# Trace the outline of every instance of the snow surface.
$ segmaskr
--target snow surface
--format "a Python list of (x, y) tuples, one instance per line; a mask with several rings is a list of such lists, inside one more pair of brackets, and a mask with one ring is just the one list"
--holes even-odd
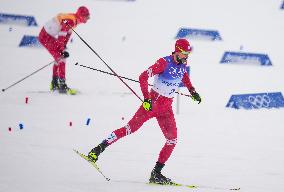
[[(219, 30), (223, 40), (218, 42), (191, 40), (194, 50), (190, 58), (192, 82), (203, 98), (203, 102), (199, 105), (186, 97), (181, 97), (180, 112), (176, 117), (178, 129), (178, 144), (162, 173), (178, 182), (222, 188), (241, 187), (241, 191), (255, 192), (284, 191), (284, 150), (283, 109), (261, 110), (235, 110), (224, 107), (232, 94), (284, 91), (283, 64), (284, 60), (283, 49), (284, 35), (283, 12), (280, 8), (282, 2), (278, 0), (263, 1), (251, 0), (228, 1), (224, 0), (154, 0), (138, 0), (133, 2), (93, 0), (25, 0), (24, 3), (17, 0), (1, 0), (0, 12), (7, 13), (34, 15), (40, 26), (57, 13), (62, 12), (74, 12), (80, 4), (88, 6), (91, 11), (91, 20), (85, 25), (78, 26), (76, 30), (101, 56), (118, 74), (137, 79), (139, 74), (159, 58), (170, 54), (173, 49), (175, 35), (180, 27), (187, 27)], [(72, 151), (73, 147), (85, 153), (102, 141), (111, 131), (125, 125), (135, 112), (140, 104), (139, 100), (116, 78), (73, 65), (77, 63), (109, 71), (101, 61), (73, 34), (73, 42), (68, 47), (71, 56), (67, 66), (67, 79), (69, 86), (80, 89), (81, 95), (71, 96), (47, 93), (51, 79), (51, 66), (41, 71), (5, 92), (0, 94), (0, 192), (77, 192), (97, 191), (108, 192), (121, 191), (125, 192), (192, 191), (192, 189), (177, 187), (151, 186), (144, 184), (147, 180), (165, 141), (156, 121), (153, 119), (144, 124), (140, 131), (119, 141), (106, 150), (100, 157), (98, 163), (104, 173), (114, 181), (108, 182), (94, 169)], [(37, 35), (41, 27), (32, 27), (0, 25), (0, 66), (0, 88), (3, 89), (53, 60), (45, 49), (17, 47), (23, 35)], [(273, 67), (218, 64), (225, 50), (237, 51), (241, 48), (246, 52), (267, 53), (272, 61)], [(138, 83), (128, 82), (131, 87), (142, 97)], [(221, 189), (203, 188), (194, 191), (222, 191)], [(25, 126), (21, 131), (17, 126), (21, 123)], [(87, 118), (91, 118), (90, 126), (86, 125)], [(25, 104), (25, 97), (29, 97), (29, 103)], [(10, 126), (12, 131), (7, 131)]]

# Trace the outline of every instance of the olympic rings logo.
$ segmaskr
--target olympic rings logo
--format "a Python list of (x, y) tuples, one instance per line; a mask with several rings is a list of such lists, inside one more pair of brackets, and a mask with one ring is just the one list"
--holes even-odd
[(268, 108), (270, 103), (271, 103), (271, 100), (269, 96), (265, 95), (259, 95), (255, 96), (249, 96), (248, 98), (249, 102), (254, 106), (252, 107), (259, 108), (264, 107)]

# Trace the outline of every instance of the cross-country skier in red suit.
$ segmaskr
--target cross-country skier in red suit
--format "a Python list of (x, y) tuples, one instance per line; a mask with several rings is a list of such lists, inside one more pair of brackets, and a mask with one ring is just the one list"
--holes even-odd
[(77, 9), (76, 13), (61, 13), (57, 15), (46, 23), (41, 30), (39, 36), (39, 40), (42, 45), (46, 48), (53, 57), (55, 61), (53, 68), (53, 74), (50, 89), (54, 91), (58, 89), (62, 93), (72, 93), (72, 89), (68, 88), (66, 84), (65, 71), (66, 58), (69, 57), (69, 53), (66, 50), (66, 46), (69, 40), (73, 30), (69, 27), (75, 28), (79, 24), (87, 22), (90, 17), (90, 14), (88, 8), (84, 6), (82, 6)]
[[(140, 85), (144, 98), (145, 98), (143, 103), (133, 117), (125, 126), (113, 131), (105, 140), (96, 147), (91, 150), (88, 155), (89, 159), (95, 162), (98, 160), (98, 156), (108, 147), (115, 142), (123, 137), (131, 134), (137, 131), (145, 122), (154, 117), (156, 118), (166, 140), (164, 146), (160, 152), (158, 159), (149, 179), (150, 183), (165, 184), (173, 184), (171, 180), (161, 174), (161, 171), (172, 152), (177, 142), (177, 129), (173, 111), (172, 108), (172, 104), (176, 89), (177, 89), (182, 81), (188, 89), (193, 98), (200, 103), (201, 99), (199, 95), (195, 90), (191, 83), (189, 76), (186, 71), (187, 59), (191, 49), (189, 42), (185, 39), (178, 39), (175, 44), (175, 50), (172, 55), (161, 58), (153, 65), (141, 74), (139, 78)], [(150, 92), (148, 90), (148, 80), (150, 77), (154, 77), (154, 85)]]

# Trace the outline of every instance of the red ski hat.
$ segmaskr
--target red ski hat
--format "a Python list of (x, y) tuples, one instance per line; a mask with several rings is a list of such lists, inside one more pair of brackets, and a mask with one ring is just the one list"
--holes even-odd
[(183, 39), (178, 39), (175, 44), (175, 52), (182, 52), (184, 54), (189, 54), (191, 51), (192, 50), (190, 45), (188, 41), (189, 40)]
[(88, 8), (84, 6), (80, 6), (77, 11), (76, 14), (76, 15), (86, 18), (88, 18), (90, 15)]

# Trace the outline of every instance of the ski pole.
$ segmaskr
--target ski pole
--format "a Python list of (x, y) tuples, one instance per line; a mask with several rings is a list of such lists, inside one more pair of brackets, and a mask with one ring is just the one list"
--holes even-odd
[(134, 95), (142, 102), (143, 102), (143, 101), (131, 87), (124, 81), (123, 81), (121, 77), (117, 75), (117, 73), (107, 64), (95, 50), (80, 36), (67, 22), (64, 22), (65, 24), (69, 26), (69, 27), (80, 39), (97, 57), (103, 62), (114, 75), (118, 77), (121, 82), (125, 84), (125, 86), (127, 86)]
[[(115, 74), (107, 72), (102, 70), (87, 66), (83, 65), (77, 63), (79, 62), (75, 63), (75, 65), (76, 65), (89, 69), (103, 73), (114, 76), (116, 76)], [(120, 78), (135, 82), (140, 83), (138, 80), (135, 80), (127, 77), (121, 76), (119, 76)], [(193, 96), (186, 94), (176, 91), (175, 93), (183, 96), (189, 97), (193, 98), (191, 97)], [(152, 84), (148, 84), (149, 86), (153, 86)]]
[[(74, 64), (88, 69), (89, 69), (103, 73), (114, 76), (117, 76), (113, 73), (107, 72), (102, 70), (87, 66), (79, 64), (78, 65), (78, 61), (77, 63)], [(120, 78), (135, 82), (139, 83), (139, 81), (137, 80), (132, 79), (127, 77), (119, 76)], [(154, 85), (148, 84), (149, 86), (153, 86)]]
[(50, 65), (54, 63), (56, 61), (53, 61), (45, 65), (39, 69), (30, 74), (16, 82), (6, 88), (2, 89), (2, 93), (3, 92), (19, 83), (31, 76), (43, 69)]

